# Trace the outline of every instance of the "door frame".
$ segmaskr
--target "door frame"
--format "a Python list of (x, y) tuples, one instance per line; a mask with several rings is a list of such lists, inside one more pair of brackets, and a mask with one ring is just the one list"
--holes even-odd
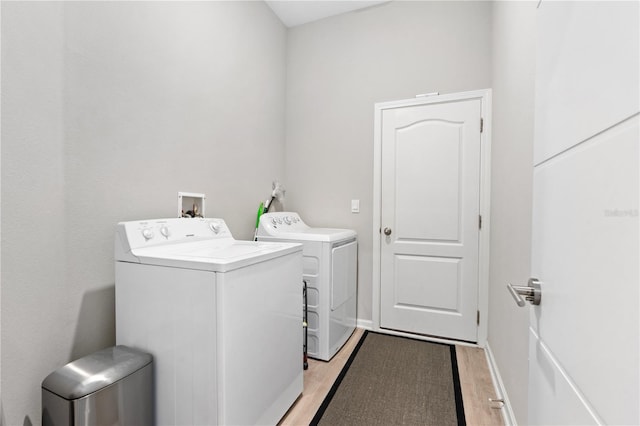
[(382, 201), (381, 197), (382, 177), (382, 114), (384, 110), (410, 106), (434, 104), (449, 102), (479, 99), (481, 103), (481, 114), (483, 121), (483, 130), (480, 135), (481, 140), (480, 165), (480, 201), (479, 210), (482, 217), (482, 227), (479, 233), (478, 306), (479, 320), (477, 339), (477, 345), (481, 347), (486, 346), (488, 323), (489, 260), (490, 238), (491, 143), (491, 89), (480, 90), (422, 97), (409, 99), (376, 103), (374, 107), (374, 133), (373, 196), (373, 227), (372, 232), (373, 242), (372, 301), (372, 330), (389, 334), (404, 335), (430, 340), (447, 342), (447, 339), (441, 339), (384, 329), (380, 328), (381, 296), (381, 275), (380, 271), (381, 263), (381, 213)]

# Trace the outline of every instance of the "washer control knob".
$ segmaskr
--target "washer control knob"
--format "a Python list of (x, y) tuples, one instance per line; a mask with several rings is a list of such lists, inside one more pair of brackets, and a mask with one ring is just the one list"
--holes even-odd
[(276, 219), (278, 224), (282, 224), (282, 219), (279, 217)]
[(292, 221), (290, 217), (289, 216), (285, 216), (284, 218), (284, 222), (288, 225), (291, 225)]
[(152, 229), (148, 228), (144, 228), (142, 231), (142, 234), (145, 239), (145, 240), (149, 240), (153, 238), (154, 237), (154, 233)]
[(166, 238), (168, 238), (170, 235), (170, 231), (168, 226), (164, 225), (160, 228), (160, 233)]
[(212, 231), (216, 234), (218, 234), (220, 231), (221, 227), (219, 223), (215, 222), (209, 222), (209, 226)]
[(277, 223), (276, 219), (275, 218), (271, 218), (271, 221), (272, 225), (276, 225)]

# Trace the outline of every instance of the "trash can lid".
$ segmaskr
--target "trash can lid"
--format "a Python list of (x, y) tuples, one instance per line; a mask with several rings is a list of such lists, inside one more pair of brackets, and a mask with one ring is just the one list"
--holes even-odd
[(72, 362), (56, 370), (47, 376), (42, 383), (42, 388), (56, 394), (64, 399), (71, 400), (81, 398), (106, 387), (124, 378), (151, 363), (152, 355), (124, 346), (120, 345), (101, 350)]

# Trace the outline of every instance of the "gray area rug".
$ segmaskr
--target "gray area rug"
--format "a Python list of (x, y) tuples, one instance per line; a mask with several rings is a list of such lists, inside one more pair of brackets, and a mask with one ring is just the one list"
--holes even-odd
[(366, 331), (312, 421), (311, 425), (333, 426), (344, 425), (388, 426), (393, 425), (465, 425), (465, 420), (454, 346), (371, 332)]

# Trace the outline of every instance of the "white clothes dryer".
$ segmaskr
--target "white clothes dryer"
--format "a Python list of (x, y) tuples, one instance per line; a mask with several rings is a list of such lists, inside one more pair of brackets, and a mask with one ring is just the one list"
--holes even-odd
[(223, 220), (194, 218), (137, 221), (118, 223), (115, 242), (116, 342), (148, 352), (154, 356), (155, 380), (155, 415), (157, 425), (240, 425), (277, 424), (303, 390), (302, 333), (302, 248), (300, 244), (236, 241)]
[(338, 352), (356, 328), (357, 282), (357, 234), (354, 230), (327, 228), (311, 228), (294, 212), (273, 212), (261, 215), (257, 235), (257, 241), (299, 242), (303, 244), (303, 276), (307, 284), (307, 292), (308, 312), (307, 317), (308, 329), (307, 353), (309, 357), (328, 361)]

